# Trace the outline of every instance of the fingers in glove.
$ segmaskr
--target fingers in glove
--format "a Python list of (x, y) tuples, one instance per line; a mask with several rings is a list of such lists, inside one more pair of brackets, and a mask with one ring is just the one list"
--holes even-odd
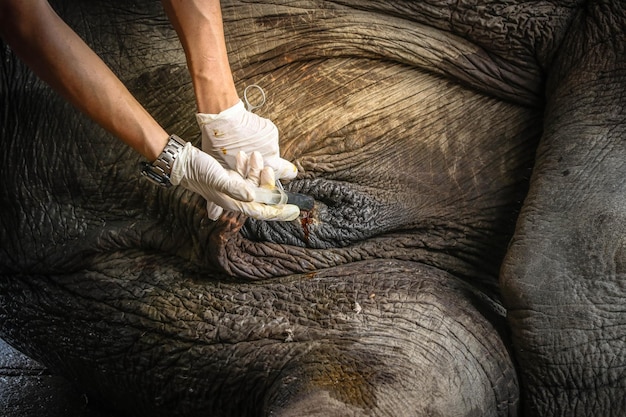
[[(242, 213), (248, 216), (259, 220), (274, 221), (290, 221), (296, 219), (300, 213), (298, 206), (289, 204), (281, 205), (270, 205), (254, 202), (245, 202), (231, 198), (225, 194), (216, 192), (211, 196), (212, 202), (224, 209)], [(210, 210), (208, 204), (206, 209)], [(216, 212), (208, 212), (211, 214)]]
[(255, 151), (249, 156), (248, 173), (247, 180), (256, 186), (258, 186), (261, 172), (264, 166), (263, 158), (261, 153)]
[(252, 202), (253, 203), (241, 203), (239, 207), (240, 211), (248, 216), (258, 220), (273, 221), (291, 221), (297, 219), (300, 213), (300, 209), (295, 205), (288, 204), (280, 206), (275, 206)]
[(237, 154), (235, 162), (235, 169), (243, 178), (247, 178), (248, 174), (249, 166), (249, 155), (243, 151), (239, 151)]
[[(273, 171), (271, 167), (263, 167), (264, 162), (262, 155), (258, 152), (254, 152), (249, 155), (242, 151), (240, 151), (237, 156), (236, 163), (236, 169), (239, 174), (247, 180), (247, 182), (256, 187), (261, 185), (261, 177), (264, 171), (267, 177), (267, 172), (271, 171), (273, 176)], [(275, 181), (269, 182), (266, 179), (265, 186), (269, 185), (273, 186)]]
[(207, 217), (212, 220), (215, 221), (219, 218), (223, 211), (223, 208), (216, 204), (210, 201), (207, 201), (206, 207), (207, 213)]
[(265, 164), (273, 168), (275, 172), (276, 179), (284, 179), (288, 180), (296, 177), (298, 173), (297, 167), (290, 162), (281, 158), (278, 157), (274, 158), (265, 158)]
[(261, 171), (259, 181), (259, 186), (272, 189), (274, 188), (276, 183), (274, 171), (271, 167), (265, 166)]

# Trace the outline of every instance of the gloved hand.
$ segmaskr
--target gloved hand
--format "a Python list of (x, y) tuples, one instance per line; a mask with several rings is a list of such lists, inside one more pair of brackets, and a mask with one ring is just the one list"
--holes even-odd
[(236, 105), (217, 114), (209, 114), (197, 113), (196, 118), (202, 132), (202, 150), (212, 156), (219, 161), (225, 162), (224, 168), (236, 169), (236, 156), (240, 150), (248, 154), (256, 151), (261, 153), (265, 164), (273, 169), (277, 179), (293, 179), (297, 174), (297, 168), (287, 160), (280, 158), (278, 129), (271, 121), (246, 110), (241, 99)]
[[(207, 201), (207, 208), (212, 210), (208, 215), (212, 220), (216, 220), (224, 209), (241, 212), (256, 219), (263, 220), (279, 220), (288, 221), (297, 218), (299, 214), (299, 208), (293, 205), (273, 206), (254, 202), (254, 188), (259, 185), (261, 178), (267, 178), (268, 173), (261, 175), (261, 169), (257, 166), (251, 167), (252, 158), (248, 158), (243, 154), (234, 160), (239, 165), (240, 171), (245, 173), (249, 178), (248, 180), (235, 171), (225, 169), (212, 157), (196, 148), (189, 141), (179, 153), (172, 166), (171, 181), (174, 185), (181, 185), (187, 189), (203, 196)], [(273, 181), (272, 172), (266, 181)], [(260, 154), (254, 162), (259, 165)]]

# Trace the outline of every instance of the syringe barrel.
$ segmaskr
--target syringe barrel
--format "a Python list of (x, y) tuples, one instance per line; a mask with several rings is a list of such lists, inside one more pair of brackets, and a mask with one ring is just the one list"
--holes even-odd
[(276, 188), (274, 189), (270, 189), (259, 187), (254, 188), (255, 196), (254, 201), (271, 205), (283, 205), (287, 203), (288, 198), (287, 194), (283, 191)]

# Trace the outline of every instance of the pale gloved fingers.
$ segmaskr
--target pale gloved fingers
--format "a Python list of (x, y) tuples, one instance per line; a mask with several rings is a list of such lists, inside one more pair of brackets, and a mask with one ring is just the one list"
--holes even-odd
[(237, 156), (236, 167), (237, 165), (237, 172), (245, 178), (251, 185), (256, 186), (265, 187), (270, 189), (275, 187), (275, 174), (274, 169), (270, 166), (264, 166), (264, 161), (262, 155), (258, 152), (254, 152), (250, 155), (240, 151)]
[(240, 151), (237, 155), (235, 165), (235, 169), (243, 178), (247, 178), (249, 169), (250, 157), (246, 152)]
[[(223, 193), (217, 192), (212, 192), (209, 197), (214, 203), (227, 210), (240, 212), (255, 219), (270, 221), (288, 221), (293, 220), (299, 216), (300, 212), (299, 208), (294, 205), (273, 206), (255, 202), (245, 202), (234, 199)], [(230, 175), (240, 177), (235, 171), (229, 171)]]
[[(225, 194), (214, 190), (210, 190), (205, 198), (211, 201), (225, 210), (240, 212), (248, 216), (259, 220), (274, 221), (288, 221), (293, 220), (299, 216), (300, 212), (299, 208), (294, 205), (277, 205), (273, 206), (255, 202), (246, 202), (232, 198)], [(248, 180), (243, 180), (239, 174), (234, 171), (227, 171), (229, 175), (239, 181), (243, 181), (251, 185)]]
[(281, 205), (270, 205), (254, 202), (244, 202), (237, 200), (235, 200), (223, 194), (220, 198), (216, 196), (223, 208), (228, 210), (241, 212), (249, 217), (259, 220), (270, 221), (290, 221), (298, 218), (300, 211), (298, 206), (289, 204)]
[(251, 184), (255, 186), (259, 186), (260, 175), (262, 170), (264, 167), (264, 163), (263, 158), (260, 152), (254, 151), (249, 157), (248, 169), (247, 178), (246, 178)]
[(236, 160), (236, 171), (252, 185), (256, 187), (261, 185), (260, 182), (260, 177), (263, 170), (267, 169), (271, 170), (271, 167), (264, 167), (263, 156), (258, 152), (254, 152), (249, 155), (242, 151), (239, 151)]
[[(263, 161), (262, 165), (270, 166), (275, 172), (276, 179), (281, 179), (290, 180), (295, 178), (298, 173), (297, 167), (289, 161), (279, 157), (262, 157)], [(222, 165), (227, 168), (232, 165), (236, 171), (245, 177), (250, 175), (249, 174), (242, 171), (244, 165), (250, 167), (247, 158), (243, 163), (239, 161), (242, 157), (240, 154), (248, 155), (248, 159), (251, 155), (239, 150), (237, 156), (234, 160), (230, 155), (223, 155), (223, 160), (231, 162), (223, 162)], [(261, 155), (262, 153), (255, 151)]]
[(295, 205), (287, 204), (280, 206), (273, 206), (255, 202), (249, 203), (239, 203), (241, 207), (241, 211), (248, 216), (259, 220), (272, 221), (291, 221), (296, 219), (300, 216), (300, 211), (299, 207)]
[(223, 208), (216, 204), (211, 201), (206, 200), (208, 201), (206, 203), (207, 217), (215, 222), (221, 215), (223, 211)]
[(297, 167), (295, 165), (288, 161), (279, 157), (271, 157), (264, 159), (266, 165), (271, 167), (275, 171), (275, 175), (276, 179), (284, 179), (288, 180), (292, 179), (296, 177), (298, 173)]
[[(201, 195), (207, 200), (224, 209), (241, 212), (250, 217), (261, 220), (277, 220), (288, 221), (297, 218), (299, 214), (299, 208), (294, 205), (272, 206), (250, 201), (254, 198), (254, 184), (246, 180), (236, 172), (231, 170), (226, 170), (212, 157), (187, 143), (178, 154), (172, 168), (171, 182), (175, 185), (179, 184), (192, 191)], [(214, 209), (207, 206), (209, 216), (215, 219), (219, 216), (220, 209)], [(255, 163), (259, 163), (257, 155)], [(260, 176), (260, 171), (256, 175)], [(256, 181), (258, 185), (258, 176)]]
[(275, 188), (276, 184), (275, 175), (274, 171), (270, 166), (265, 166), (261, 171), (259, 181), (259, 186), (271, 189)]

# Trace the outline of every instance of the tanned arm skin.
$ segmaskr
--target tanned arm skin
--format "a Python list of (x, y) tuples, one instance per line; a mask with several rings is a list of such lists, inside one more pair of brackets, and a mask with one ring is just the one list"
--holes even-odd
[[(16, 54), (42, 79), (66, 99), (108, 131), (122, 140), (150, 161), (155, 160), (166, 145), (169, 135), (141, 105), (108, 67), (82, 39), (59, 17), (46, 0), (0, 0), (0, 35)], [(198, 112), (217, 113), (237, 103), (238, 98), (228, 61), (225, 43), (220, 5), (219, 0), (162, 0), (165, 10), (180, 38), (185, 51), (194, 86)]]

